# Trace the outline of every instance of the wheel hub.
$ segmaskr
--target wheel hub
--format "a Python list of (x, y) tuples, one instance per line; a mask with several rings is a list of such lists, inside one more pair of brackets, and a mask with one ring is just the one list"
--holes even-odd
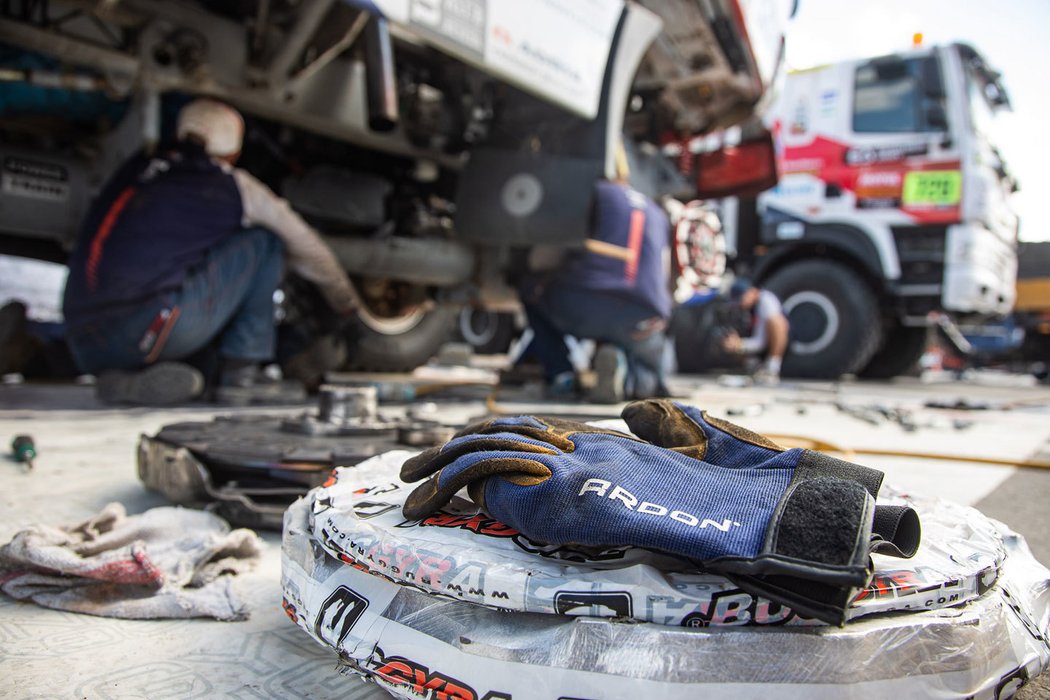
[(840, 320), (838, 312), (833, 302), (825, 295), (812, 291), (803, 291), (790, 296), (783, 304), (784, 311), (789, 320), (792, 352), (799, 354), (815, 354), (829, 347), (839, 332)]

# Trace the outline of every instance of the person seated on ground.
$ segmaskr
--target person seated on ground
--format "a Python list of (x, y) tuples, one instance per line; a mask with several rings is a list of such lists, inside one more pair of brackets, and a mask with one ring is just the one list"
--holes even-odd
[(779, 381), (782, 360), (788, 346), (789, 325), (778, 298), (768, 290), (758, 288), (747, 278), (736, 278), (729, 289), (729, 298), (751, 315), (751, 334), (744, 338), (732, 330), (722, 342), (726, 352), (749, 356), (764, 356), (764, 360), (754, 375), (758, 381), (774, 383)]
[(533, 337), (527, 352), (541, 362), (550, 394), (559, 395), (573, 394), (578, 388), (564, 336), (593, 340), (600, 344), (593, 360), (598, 381), (588, 397), (595, 402), (613, 403), (629, 398), (668, 396), (665, 380), (666, 327), (673, 306), (669, 289), (669, 220), (659, 205), (627, 184), (626, 157), (618, 152), (618, 179), (596, 182), (591, 234), (584, 249), (570, 253), (560, 268), (545, 277), (530, 279), (522, 289), (522, 301)]
[(184, 361), (215, 347), (220, 363), (219, 386), (250, 387), (275, 352), (274, 293), (282, 277), (284, 258), (295, 273), (317, 285), (334, 312), (349, 317), (360, 304), (343, 267), (318, 235), (285, 202), (249, 173), (233, 166), (241, 151), (244, 120), (231, 106), (209, 99), (196, 99), (179, 111), (176, 142), (152, 154), (137, 153), (110, 179), (88, 212), (71, 255), (63, 302), (68, 342), (81, 371), (98, 375), (97, 394), (104, 401), (159, 405), (183, 402), (201, 395), (206, 385), (201, 370)]

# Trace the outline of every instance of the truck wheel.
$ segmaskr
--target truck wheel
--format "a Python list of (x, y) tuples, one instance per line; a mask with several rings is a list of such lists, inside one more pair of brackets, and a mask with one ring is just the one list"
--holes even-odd
[(345, 328), (347, 351), (346, 370), (393, 372), (411, 371), (431, 358), (449, 338), (455, 326), (457, 309), (450, 306), (435, 304), (425, 287), (408, 283), (379, 278), (360, 278), (356, 281), (364, 306)]
[(450, 336), (455, 324), (456, 309), (444, 306), (435, 306), (428, 309), (422, 307), (407, 311), (398, 317), (380, 317), (364, 309), (347, 328), (347, 360), (345, 368), (349, 370), (385, 372), (402, 372), (411, 371), (427, 362)]
[(868, 285), (846, 266), (829, 260), (809, 260), (791, 264), (774, 273), (764, 285), (780, 299), (790, 323), (790, 339), (782, 370), (784, 376), (833, 379), (848, 373), (854, 373), (867, 364), (879, 346), (882, 335), (876, 299)]
[(916, 367), (926, 347), (927, 331), (922, 327), (908, 327), (896, 325), (886, 334), (882, 346), (857, 376), (867, 379), (888, 379), (903, 374)]

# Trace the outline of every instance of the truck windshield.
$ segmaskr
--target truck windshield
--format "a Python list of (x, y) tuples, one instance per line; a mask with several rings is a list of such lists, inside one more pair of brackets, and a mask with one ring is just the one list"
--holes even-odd
[(891, 58), (874, 60), (858, 67), (855, 73), (853, 110), (853, 132), (858, 133), (907, 133), (937, 131), (936, 127), (929, 123), (926, 116), (921, 78), (922, 59), (908, 59)]

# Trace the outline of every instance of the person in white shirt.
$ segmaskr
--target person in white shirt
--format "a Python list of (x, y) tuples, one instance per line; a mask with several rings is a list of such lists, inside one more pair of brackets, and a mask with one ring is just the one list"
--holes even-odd
[(734, 331), (725, 338), (723, 344), (726, 351), (740, 355), (763, 356), (764, 360), (755, 374), (756, 380), (773, 383), (779, 380), (782, 361), (788, 345), (789, 323), (778, 298), (770, 290), (761, 289), (745, 278), (737, 278), (730, 287), (729, 299), (750, 313), (751, 333), (743, 337)]

